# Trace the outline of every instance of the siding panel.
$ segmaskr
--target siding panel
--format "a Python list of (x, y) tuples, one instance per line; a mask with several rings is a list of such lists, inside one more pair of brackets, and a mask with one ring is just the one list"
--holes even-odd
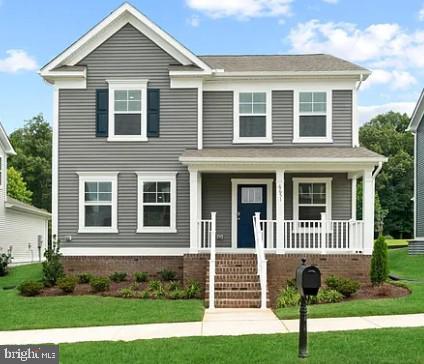
[[(197, 89), (170, 89), (168, 71), (169, 65), (178, 63), (161, 49), (130, 25), (126, 25), (119, 31), (79, 63), (88, 67), (88, 87), (84, 90), (60, 90), (59, 121), (59, 236), (66, 246), (86, 246), (189, 247), (189, 179), (187, 169), (179, 163), (178, 157), (187, 148), (195, 148), (197, 144)], [(97, 88), (108, 88), (106, 80), (112, 78), (144, 78), (149, 80), (149, 87), (160, 89), (161, 97), (160, 119), (160, 137), (149, 139), (148, 143), (134, 142), (107, 142), (106, 138), (95, 138), (95, 93)], [(137, 182), (135, 171), (178, 171), (177, 180), (177, 234), (136, 234), (137, 222)], [(77, 171), (119, 171), (118, 186), (118, 220), (119, 234), (78, 234), (78, 180)], [(66, 236), (72, 236), (72, 242), (65, 242)]]
[(416, 149), (416, 208), (416, 237), (424, 237), (424, 124), (422, 121), (417, 131), (416, 140), (417, 144)]

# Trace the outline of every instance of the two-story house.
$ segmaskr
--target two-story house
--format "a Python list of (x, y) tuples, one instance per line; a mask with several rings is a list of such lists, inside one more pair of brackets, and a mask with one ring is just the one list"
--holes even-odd
[[(124, 4), (41, 69), (40, 74), (54, 87), (53, 232), (61, 242), (67, 271), (148, 271), (153, 274), (165, 267), (177, 271), (179, 277), (208, 282), (207, 291), (212, 298), (211, 306), (264, 306), (267, 292), (272, 303), (282, 284), (292, 278), (301, 256), (320, 266), (325, 274), (338, 273), (367, 281), (373, 243), (374, 223), (374, 181), (385, 158), (358, 146), (357, 95), (359, 86), (371, 74), (367, 69), (326, 54), (258, 56), (196, 56), (128, 3)], [(356, 214), (356, 191), (358, 178), (363, 182), (363, 217), (358, 221)]]

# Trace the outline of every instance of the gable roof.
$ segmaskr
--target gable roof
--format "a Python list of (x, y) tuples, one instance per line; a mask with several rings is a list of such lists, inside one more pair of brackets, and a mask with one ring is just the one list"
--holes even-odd
[(423, 118), (424, 114), (424, 88), (421, 93), (418, 101), (412, 114), (411, 118), (410, 123), (407, 130), (409, 131), (416, 132)]
[(222, 69), (226, 72), (250, 72), (254, 71), (259, 72), (271, 71), (288, 72), (308, 72), (351, 71), (358, 71), (367, 76), (371, 71), (342, 59), (326, 54), (309, 54), (307, 55), (216, 55), (198, 56), (212, 68), (217, 69)]
[(0, 144), (7, 155), (16, 155), (16, 153), (13, 147), (10, 142), (5, 130), (4, 130), (3, 126), (0, 121)]
[[(154, 23), (138, 10), (128, 3), (125, 3), (115, 10), (70, 46), (40, 69), (40, 73), (43, 77), (50, 76), (57, 72), (63, 72), (63, 66), (74, 66), (106, 40), (124, 26), (129, 23), (149, 38), (183, 65), (194, 65), (205, 71), (210, 71), (210, 67), (204, 62), (166, 32)], [(69, 68), (68, 72), (77, 71)]]

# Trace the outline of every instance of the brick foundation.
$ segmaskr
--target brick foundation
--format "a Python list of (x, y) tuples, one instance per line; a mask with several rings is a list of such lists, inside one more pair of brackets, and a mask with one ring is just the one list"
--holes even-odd
[(369, 276), (371, 256), (359, 255), (311, 255), (289, 254), (285, 255), (269, 254), (266, 256), (268, 263), (268, 284), (269, 298), (272, 305), (274, 305), (281, 288), (285, 285), (288, 280), (293, 279), (296, 269), (301, 262), (301, 258), (306, 258), (306, 264), (311, 265), (316, 265), (320, 270), (322, 274), (322, 283), (330, 275), (336, 275), (357, 280), (363, 283), (369, 283)]
[[(182, 256), (66, 256), (62, 258), (66, 273), (75, 274), (85, 272), (100, 275), (107, 275), (119, 271), (130, 273), (145, 271), (152, 278), (158, 278), (158, 273), (163, 269), (171, 270), (177, 273), (177, 279), (182, 280), (185, 284), (191, 280), (195, 280), (199, 282), (202, 288), (202, 295), (204, 295), (207, 272), (209, 265), (209, 254), (186, 254)], [(290, 254), (285, 255), (267, 254), (268, 268), (268, 282), (269, 302), (273, 306), (280, 291), (287, 281), (294, 278), (295, 271), (300, 262), (301, 258), (305, 257), (308, 264), (316, 265), (321, 270), (323, 282), (330, 274), (351, 278), (368, 284), (371, 257), (362, 255), (312, 255)]]

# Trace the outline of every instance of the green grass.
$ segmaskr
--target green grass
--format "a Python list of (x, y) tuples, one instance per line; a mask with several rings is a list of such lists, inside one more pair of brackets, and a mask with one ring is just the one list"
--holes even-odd
[(424, 336), (424, 327), (414, 329), (385, 329), (330, 333), (309, 334), (309, 359), (302, 361), (297, 358), (297, 334), (266, 335), (177, 338), (126, 342), (97, 342), (60, 345), (60, 359), (62, 363), (82, 364), (87, 363), (150, 363), (194, 363), (198, 364), (229, 363), (233, 364), (256, 363), (266, 364), (289, 363), (327, 364), (338, 363), (349, 364), (358, 363), (365, 364), (370, 363), (401, 364), (424, 363), (424, 345), (420, 345), (418, 338)]
[[(308, 315), (315, 318), (326, 317), (362, 316), (375, 315), (382, 315), (401, 314), (420, 313), (424, 312), (424, 255), (418, 256), (408, 256), (406, 248), (389, 250), (389, 260), (390, 272), (399, 275), (402, 279), (417, 280), (415, 281), (407, 281), (408, 286), (412, 289), (412, 293), (407, 296), (399, 298), (378, 299), (368, 300), (356, 300), (332, 304), (310, 305), (308, 311)], [(283, 319), (292, 319), (298, 317), (298, 307), (289, 307), (291, 308), (277, 309), (276, 312), (277, 316)]]
[(148, 300), (124, 299), (111, 297), (89, 296), (26, 297), (20, 296), (16, 289), (3, 290), (2, 287), (14, 286), (25, 280), (39, 280), (41, 276), (41, 266), (36, 264), (11, 268), (9, 275), (0, 278), (0, 305), (2, 312), (0, 323), (0, 330), (32, 329), (41, 328), (73, 327), (134, 324), (169, 322), (198, 321), (202, 320), (204, 310), (202, 300), (179, 300), (175, 301), (163, 300)]
[(388, 245), (389, 249), (394, 248), (407, 247), (408, 245), (408, 240), (404, 239), (386, 239), (386, 244)]

